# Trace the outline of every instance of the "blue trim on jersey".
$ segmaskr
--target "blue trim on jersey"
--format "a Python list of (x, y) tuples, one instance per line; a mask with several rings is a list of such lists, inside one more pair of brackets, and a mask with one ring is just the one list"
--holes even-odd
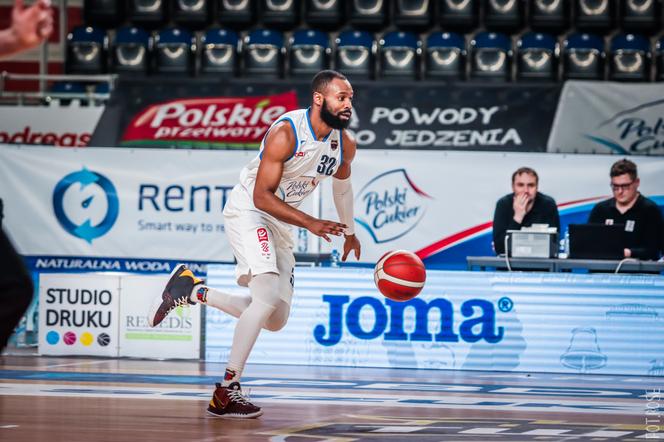
[(306, 117), (308, 125), (308, 126), (313, 137), (314, 141), (317, 141), (317, 138), (313, 129), (310, 118), (309, 113), (309, 112), (311, 108), (309, 106), (306, 110)]
[(339, 165), (341, 165), (343, 160), (343, 136), (342, 129), (339, 129), (339, 140), (340, 156)]
[[(270, 128), (266, 133), (263, 139), (264, 141), (272, 127), (277, 124), (283, 121), (288, 121), (290, 124), (293, 130), (294, 135), (296, 139), (295, 144), (295, 146), (292, 154), (286, 161), (290, 160), (295, 154), (297, 152), (299, 145), (299, 140), (297, 134), (297, 133), (294, 122), (290, 117), (282, 117), (282, 118), (276, 121)], [(259, 158), (262, 159), (262, 157), (263, 149), (259, 154)]]
[[(314, 141), (318, 141), (310, 120), (309, 113), (310, 107), (308, 107), (306, 111), (306, 116), (309, 128), (313, 137)], [(322, 141), (325, 142), (333, 132), (333, 130), (331, 130), (324, 138)]]

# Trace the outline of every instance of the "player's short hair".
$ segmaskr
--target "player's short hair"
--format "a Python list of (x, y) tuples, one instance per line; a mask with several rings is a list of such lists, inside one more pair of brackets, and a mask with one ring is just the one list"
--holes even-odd
[(614, 177), (626, 174), (629, 174), (630, 178), (634, 181), (638, 176), (637, 165), (633, 162), (627, 159), (623, 159), (616, 162), (611, 166), (610, 173), (610, 177)]
[(323, 93), (331, 81), (335, 79), (347, 80), (346, 76), (336, 71), (332, 70), (322, 70), (315, 75), (312, 80), (311, 85), (311, 89), (312, 93), (316, 92)]
[(536, 181), (536, 184), (538, 184), (539, 178), (537, 172), (533, 169), (529, 167), (519, 167), (512, 175), (512, 184), (514, 184), (516, 177), (524, 173), (529, 174), (534, 176)]

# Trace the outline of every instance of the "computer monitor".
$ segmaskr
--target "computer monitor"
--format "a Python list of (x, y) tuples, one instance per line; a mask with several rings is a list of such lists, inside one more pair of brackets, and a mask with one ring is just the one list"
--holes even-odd
[(609, 260), (620, 259), (624, 258), (625, 238), (625, 226), (622, 224), (611, 225), (599, 224), (569, 224), (569, 258), (576, 259), (605, 259)]

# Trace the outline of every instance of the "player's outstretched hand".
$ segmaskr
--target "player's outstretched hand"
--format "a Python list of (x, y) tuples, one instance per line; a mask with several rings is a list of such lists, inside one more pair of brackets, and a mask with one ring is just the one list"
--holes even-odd
[(345, 261), (351, 250), (354, 251), (355, 256), (358, 262), (360, 258), (361, 248), (360, 242), (354, 233), (353, 235), (347, 235), (344, 242), (343, 249), (342, 261)]
[(306, 227), (309, 231), (316, 235), (321, 237), (327, 241), (332, 242), (328, 235), (341, 236), (347, 227), (345, 224), (340, 223), (333, 221), (317, 219), (313, 219), (310, 224)]

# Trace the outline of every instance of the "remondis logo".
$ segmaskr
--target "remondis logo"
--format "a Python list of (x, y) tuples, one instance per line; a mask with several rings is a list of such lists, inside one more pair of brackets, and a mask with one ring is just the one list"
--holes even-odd
[(91, 243), (95, 239), (101, 237), (109, 231), (117, 219), (119, 212), (119, 202), (115, 186), (107, 177), (84, 167), (79, 171), (70, 173), (63, 178), (56, 184), (53, 194), (53, 207), (55, 215), (60, 225), (70, 234)]
[(385, 243), (404, 236), (418, 224), (424, 216), (430, 197), (415, 185), (408, 175), (405, 169), (395, 169), (383, 173), (370, 180), (362, 189), (356, 198), (357, 215), (355, 221), (366, 229), (376, 243)]

